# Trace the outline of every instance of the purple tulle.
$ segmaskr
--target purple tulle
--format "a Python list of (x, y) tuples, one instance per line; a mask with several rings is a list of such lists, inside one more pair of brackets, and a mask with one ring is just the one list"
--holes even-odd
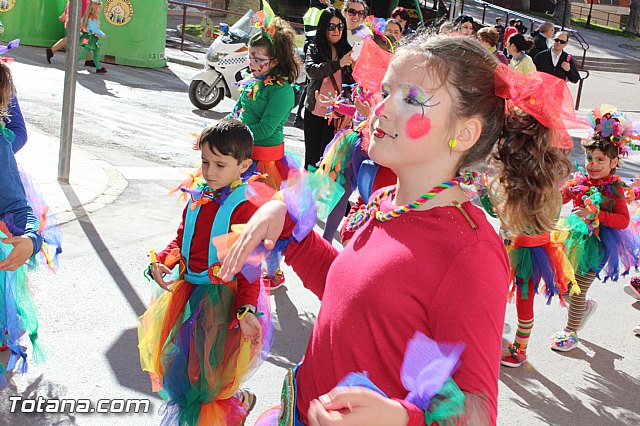
[(459, 365), (459, 360), (465, 346), (461, 343), (456, 344), (450, 343), (439, 343), (417, 331), (408, 343), (401, 371), (401, 379), (404, 386), (409, 392), (405, 400), (412, 403), (423, 410), (428, 410), (432, 399), (452, 375)]
[(0, 55), (4, 55), (5, 54), (10, 50), (20, 45), (20, 39), (14, 39), (6, 45), (0, 45)]
[[(640, 253), (640, 237), (629, 229), (620, 230), (604, 226), (600, 227), (599, 237), (604, 247), (604, 254), (602, 262), (604, 274), (603, 279), (605, 283), (609, 279), (616, 282), (621, 274), (623, 276), (627, 275), (632, 267), (638, 269), (638, 256)], [(620, 263), (623, 267), (623, 271), (620, 275)]]
[[(39, 232), (43, 239), (44, 243), (41, 252), (46, 253), (51, 262), (53, 267), (58, 268), (59, 264), (58, 260), (59, 256), (62, 252), (62, 232), (55, 217), (44, 200), (41, 194), (36, 188), (31, 179), (29, 174), (27, 173), (18, 165), (20, 177), (24, 188), (28, 204), (32, 209), (36, 217), (41, 221), (45, 220), (45, 225)], [(48, 260), (39, 258), (40, 263), (46, 263)], [(34, 264), (29, 263), (30, 268), (34, 266)]]
[(544, 280), (545, 286), (545, 296), (547, 300), (546, 304), (550, 304), (554, 296), (558, 295), (560, 291), (556, 285), (556, 276), (551, 259), (543, 246), (527, 248), (530, 252), (532, 268), (532, 279), (536, 287), (535, 289), (529, 289), (529, 291), (538, 291), (538, 287), (541, 281)]

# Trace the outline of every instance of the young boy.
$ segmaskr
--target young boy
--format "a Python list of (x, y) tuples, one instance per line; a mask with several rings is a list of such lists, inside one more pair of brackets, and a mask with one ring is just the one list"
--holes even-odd
[[(269, 313), (257, 313), (260, 282), (250, 282), (240, 273), (230, 282), (224, 282), (217, 276), (221, 263), (212, 239), (230, 232), (233, 225), (246, 223), (257, 209), (245, 199), (246, 183), (241, 180), (241, 175), (250, 167), (253, 142), (251, 130), (239, 120), (223, 119), (215, 125), (204, 130), (200, 138), (203, 182), (194, 190), (188, 191), (190, 197), (175, 239), (152, 260), (149, 270), (155, 281), (167, 291), (154, 302), (141, 318), (139, 330), (139, 344), (142, 368), (150, 372), (155, 391), (162, 391), (175, 410), (166, 415), (178, 415), (179, 424), (215, 424), (215, 419), (226, 418), (228, 424), (240, 424), (254, 405), (255, 395), (238, 389), (244, 377), (259, 365), (263, 330), (267, 322), (260, 323), (258, 316)], [(164, 275), (180, 264), (180, 277), (176, 280), (165, 280)]]

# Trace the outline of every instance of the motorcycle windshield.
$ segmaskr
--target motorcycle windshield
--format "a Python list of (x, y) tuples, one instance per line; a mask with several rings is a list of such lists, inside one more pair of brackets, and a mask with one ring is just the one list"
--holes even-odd
[(256, 13), (251, 9), (230, 28), (229, 33), (234, 42), (247, 42), (257, 31), (255, 24), (252, 23), (251, 20), (256, 18)]

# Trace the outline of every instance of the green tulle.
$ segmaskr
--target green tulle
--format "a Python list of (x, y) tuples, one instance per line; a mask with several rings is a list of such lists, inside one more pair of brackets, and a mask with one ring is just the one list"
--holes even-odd
[(523, 299), (528, 299), (529, 295), (529, 283), (533, 273), (533, 263), (531, 257), (531, 251), (525, 248), (516, 248), (509, 252), (509, 259), (513, 269), (515, 268), (517, 278), (519, 278), (522, 284), (521, 289)]
[(596, 235), (589, 235), (590, 232), (588, 227), (582, 219), (574, 214), (572, 214), (566, 217), (566, 223), (571, 232), (565, 243), (567, 250), (569, 259), (577, 274), (583, 275), (589, 272), (597, 272), (601, 269), (604, 256), (604, 248)]
[[(37, 311), (27, 280), (26, 267), (23, 266), (12, 272), (6, 271), (0, 271), (0, 276), (4, 282), (3, 274), (15, 274), (14, 281), (15, 287), (11, 290), (16, 301), (11, 301), (7, 298), (8, 294), (4, 284), (0, 287), (0, 312), (7, 312), (7, 302), (16, 304), (16, 311), (19, 318), (19, 329), (23, 332), (28, 335), (32, 346), (31, 359), (36, 363), (42, 363), (47, 359), (41, 346), (38, 342), (38, 333), (39, 325)], [(14, 247), (0, 242), (0, 260), (4, 260), (9, 254)], [(0, 326), (3, 330), (7, 330), (6, 318), (3, 313), (3, 322)], [(0, 238), (6, 238), (6, 235), (0, 231)]]
[(428, 411), (425, 411), (425, 424), (430, 425), (435, 422), (441, 425), (449, 424), (453, 425), (453, 419), (463, 413), (464, 407), (465, 396), (453, 379), (449, 378), (444, 384), (435, 397), (431, 399), (431, 403)]

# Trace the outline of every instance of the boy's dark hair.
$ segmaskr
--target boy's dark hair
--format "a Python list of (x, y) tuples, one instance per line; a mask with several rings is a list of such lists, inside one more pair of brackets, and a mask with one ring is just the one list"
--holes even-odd
[(199, 145), (201, 149), (206, 142), (212, 152), (216, 151), (223, 155), (227, 155), (231, 156), (237, 160), (239, 165), (243, 161), (251, 158), (253, 149), (253, 136), (251, 130), (243, 122), (233, 119), (222, 119), (216, 124), (205, 129), (202, 133), (199, 140)]
[(514, 19), (510, 19), (509, 21), (509, 25), (511, 26), (516, 24), (517, 21)]

